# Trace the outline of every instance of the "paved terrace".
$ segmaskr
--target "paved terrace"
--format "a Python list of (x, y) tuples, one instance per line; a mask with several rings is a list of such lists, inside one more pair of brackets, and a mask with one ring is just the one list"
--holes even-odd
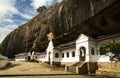
[(109, 77), (94, 76), (88, 76), (86, 75), (87, 76), (80, 75), (73, 73), (69, 72), (65, 72), (64, 69), (55, 67), (52, 67), (44, 63), (28, 62), (20, 62), (10, 61), (11, 64), (7, 67), (0, 70), (0, 78), (107, 78)]

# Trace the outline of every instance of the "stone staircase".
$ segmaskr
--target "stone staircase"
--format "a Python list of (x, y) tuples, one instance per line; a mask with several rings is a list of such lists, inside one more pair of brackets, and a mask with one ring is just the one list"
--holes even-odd
[(82, 65), (78, 66), (78, 73), (81, 74), (88, 74), (88, 71), (87, 62), (83, 62), (83, 63), (80, 64)]
[(78, 62), (72, 65), (73, 66), (79, 66), (85, 62), (83, 61), (79, 62)]
[(68, 72), (76, 73), (76, 67), (70, 66), (68, 68)]
[(79, 62), (78, 62), (68, 67), (68, 72), (76, 73), (76, 67), (78, 67), (79, 71), (78, 70), (79, 74), (84, 74), (88, 73), (87, 67), (87, 63), (83, 61)]

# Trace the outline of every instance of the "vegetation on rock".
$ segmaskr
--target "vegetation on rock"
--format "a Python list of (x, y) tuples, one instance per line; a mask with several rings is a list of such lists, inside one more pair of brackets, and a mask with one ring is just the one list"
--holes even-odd
[(37, 9), (37, 13), (38, 11), (39, 13), (47, 9), (45, 6), (41, 6)]

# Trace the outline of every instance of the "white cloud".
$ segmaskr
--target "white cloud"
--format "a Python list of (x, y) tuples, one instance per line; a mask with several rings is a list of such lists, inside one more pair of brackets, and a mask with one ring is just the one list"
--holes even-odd
[(32, 15), (20, 13), (18, 14), (20, 15), (26, 19), (30, 19), (34, 16)]
[(26, 19), (31, 19), (33, 16), (34, 15), (24, 14), (18, 11), (16, 7), (15, 6), (16, 0), (0, 0), (0, 22), (5, 20), (2, 19), (8, 19), (9, 17), (9, 19), (13, 17), (14, 14), (17, 14), (21, 16)]
[(57, 0), (57, 2), (60, 2), (64, 0), (62, 0)]
[[(47, 6), (45, 5), (50, 6), (54, 3), (54, 0), (32, 0), (31, 6), (35, 9), (39, 8), (39, 6), (44, 6), (42, 5)], [(56, 0), (56, 2), (61, 2), (63, 0)]]
[[(18, 25), (25, 23), (25, 21), (21, 20), (16, 20), (12, 19), (14, 16), (14, 14), (19, 15), (24, 18), (27, 19), (33, 18), (32, 17), (32, 15), (28, 14), (24, 14), (18, 11), (16, 7), (15, 8), (16, 0), (0, 0), (0, 44), (6, 36), (13, 30), (18, 27)], [(18, 22), (17, 24), (15, 23)]]
[[(26, 12), (23, 13), (18, 10), (16, 6), (15, 8), (15, 5), (17, 1), (18, 0), (0, 0), (0, 26), (1, 24), (0, 29), (0, 44), (6, 36), (13, 30), (18, 27), (18, 25), (22, 24), (26, 22), (25, 20), (19, 20), (19, 18), (15, 20), (13, 19), (12, 19), (16, 13), (16, 15), (20, 15), (22, 18), (26, 19), (30, 19), (37, 14), (36, 9), (40, 6), (44, 5), (51, 6), (54, 2), (54, 0), (32, 0), (32, 3), (30, 4), (33, 8), (27, 9), (29, 8), (25, 9), (22, 9)], [(59, 2), (63, 0), (58, 0), (55, 2)], [(26, 0), (21, 0), (24, 1), (28, 1)], [(33, 11), (30, 10), (32, 9)]]
[(37, 9), (39, 6), (48, 5), (52, 5), (52, 4), (54, 0), (32, 0), (31, 6), (35, 8), (33, 9)]
[(13, 29), (17, 28), (17, 25), (10, 25), (12, 26), (0, 27), (0, 44), (4, 39)]
[(14, 23), (14, 20), (10, 19), (4, 19), (4, 22)]
[(18, 11), (14, 6), (16, 0), (0, 0), (0, 19), (1, 19), (5, 18), (9, 16), (10, 17), (12, 17), (14, 13), (15, 14), (19, 12)]

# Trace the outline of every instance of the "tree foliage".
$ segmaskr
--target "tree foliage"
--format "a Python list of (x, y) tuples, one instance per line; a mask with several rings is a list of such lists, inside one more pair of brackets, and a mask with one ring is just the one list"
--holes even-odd
[(47, 9), (45, 6), (41, 6), (37, 9), (37, 13), (38, 11), (39, 13)]
[(107, 54), (105, 53), (111, 52), (112, 54), (110, 57), (111, 62), (112, 61), (116, 61), (116, 62), (120, 61), (120, 40), (113, 40), (113, 41), (106, 43), (102, 45), (102, 49), (99, 51), (103, 54)]

